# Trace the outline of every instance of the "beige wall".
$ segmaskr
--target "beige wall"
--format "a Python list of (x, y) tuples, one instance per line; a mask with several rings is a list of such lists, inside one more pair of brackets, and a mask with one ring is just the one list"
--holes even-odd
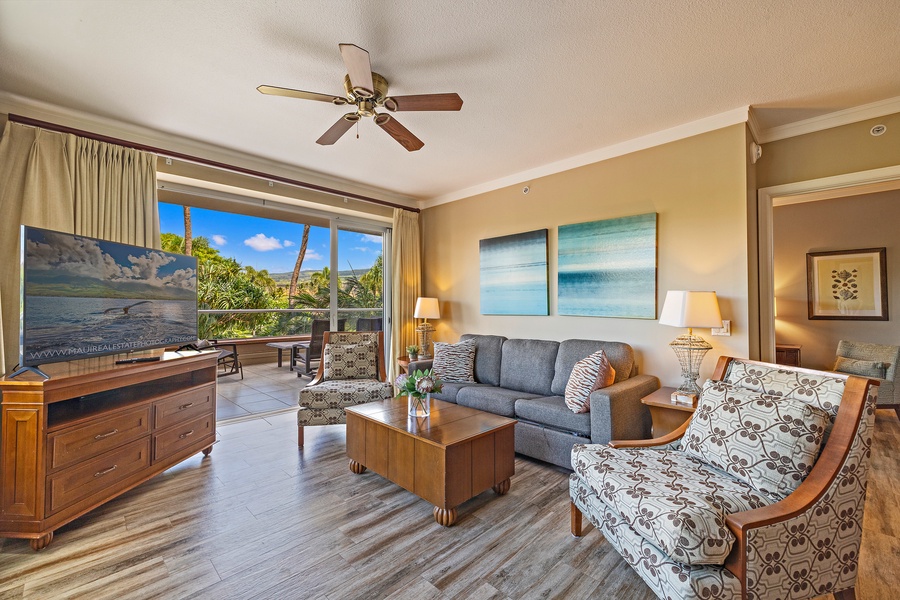
[[(778, 313), (776, 320), (776, 338), (780, 343), (801, 344), (802, 366), (829, 369), (833, 366), (836, 346), (840, 339), (889, 344), (900, 344), (900, 305), (896, 302), (900, 296), (900, 243), (896, 229), (900, 221), (900, 190), (875, 194), (776, 207), (774, 211), (774, 279)], [(887, 247), (888, 290), (890, 321), (837, 321), (808, 319), (806, 259), (806, 252), (855, 249), (873, 247)]]
[[(758, 187), (762, 188), (787, 183), (797, 182), (891, 166), (900, 165), (900, 113), (851, 124), (822, 131), (768, 143), (763, 145), (763, 156), (758, 163)], [(877, 124), (884, 124), (888, 128), (885, 134), (875, 137), (870, 134), (870, 129)]]
[[(556, 278), (557, 226), (652, 212), (658, 212), (658, 301), (660, 309), (667, 289), (714, 289), (719, 295), (724, 318), (733, 319), (733, 337), (711, 337), (708, 330), (697, 330), (715, 346), (703, 364), (702, 378), (710, 375), (718, 354), (747, 355), (749, 350), (748, 319), (747, 166), (746, 157), (747, 134), (744, 125), (734, 126), (531, 181), (529, 195), (523, 195), (521, 184), (428, 209), (422, 213), (425, 240), (424, 285), (426, 294), (441, 299), (442, 316), (436, 323), (436, 340), (456, 341), (461, 333), (471, 332), (558, 340), (580, 338), (624, 341), (634, 346), (642, 372), (658, 375), (665, 385), (680, 383), (679, 367), (668, 343), (683, 331), (645, 320), (560, 316), (556, 314)], [(479, 314), (479, 239), (549, 228), (550, 296), (551, 316), (488, 316)]]

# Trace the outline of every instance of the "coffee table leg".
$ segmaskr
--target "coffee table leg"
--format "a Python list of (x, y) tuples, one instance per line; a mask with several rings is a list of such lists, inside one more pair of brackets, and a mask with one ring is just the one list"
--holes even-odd
[(493, 490), (499, 495), (505, 495), (509, 491), (510, 487), (510, 482), (511, 484), (509, 477), (507, 479), (493, 486)]
[(349, 467), (351, 471), (355, 474), (360, 474), (364, 473), (368, 468), (356, 461), (351, 459), (349, 462)]
[(450, 527), (457, 521), (457, 509), (455, 508), (443, 509), (439, 507), (435, 506), (433, 510), (434, 517), (437, 523), (445, 527)]

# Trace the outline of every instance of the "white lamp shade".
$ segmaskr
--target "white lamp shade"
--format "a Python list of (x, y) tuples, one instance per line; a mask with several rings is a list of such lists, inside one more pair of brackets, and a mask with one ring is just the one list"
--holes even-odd
[(414, 314), (414, 318), (435, 319), (440, 318), (439, 302), (437, 298), (419, 297), (416, 302)]
[(669, 290), (667, 294), (659, 319), (660, 324), (678, 327), (717, 328), (722, 327), (722, 319), (715, 292), (705, 291), (675, 291)]

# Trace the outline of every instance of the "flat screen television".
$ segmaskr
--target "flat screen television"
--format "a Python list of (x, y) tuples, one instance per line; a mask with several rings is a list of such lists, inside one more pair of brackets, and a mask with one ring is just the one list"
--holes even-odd
[(20, 363), (23, 367), (197, 342), (198, 328), (197, 295), (197, 261), (195, 257), (27, 226), (21, 230), (22, 250), (22, 308), (20, 338)]

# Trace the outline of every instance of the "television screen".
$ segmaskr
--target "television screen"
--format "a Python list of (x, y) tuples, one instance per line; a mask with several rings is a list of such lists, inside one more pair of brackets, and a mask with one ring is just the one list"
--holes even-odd
[(196, 342), (198, 329), (197, 296), (197, 261), (194, 257), (49, 230), (22, 226), (22, 306), (20, 362), (23, 367), (49, 363)]

